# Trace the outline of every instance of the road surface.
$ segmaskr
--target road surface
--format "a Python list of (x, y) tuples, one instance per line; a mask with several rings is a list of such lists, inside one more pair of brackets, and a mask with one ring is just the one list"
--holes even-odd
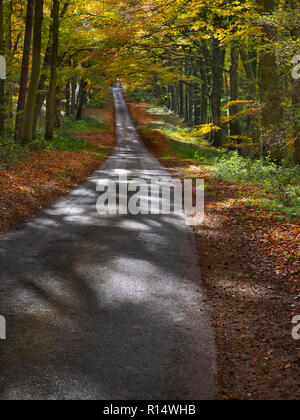
[(0, 399), (114, 399), (164, 399), (214, 399), (215, 354), (214, 339), (205, 308), (193, 236), (180, 216), (98, 216), (95, 205), (99, 194), (96, 190), (97, 182), (104, 178), (116, 179), (120, 173), (147, 178), (166, 174), (163, 168), (143, 147), (136, 132), (120, 90), (115, 89), (117, 144), (112, 156), (82, 185), (50, 207), (40, 212), (26, 224), (0, 239), (0, 314), (7, 319), (7, 341), (0, 341)]

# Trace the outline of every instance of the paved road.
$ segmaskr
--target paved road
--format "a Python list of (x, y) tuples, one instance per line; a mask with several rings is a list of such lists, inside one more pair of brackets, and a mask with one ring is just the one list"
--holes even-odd
[(115, 178), (121, 173), (148, 178), (155, 175), (166, 175), (163, 169), (141, 144), (120, 91), (115, 89), (117, 136), (117, 145), (112, 156), (87, 182), (53, 205), (35, 216), (29, 223), (0, 239), (0, 314), (7, 318), (7, 341), (0, 341), (0, 399), (214, 399), (215, 353), (213, 335), (210, 329), (203, 298), (192, 234), (186, 227), (183, 219), (176, 216), (112, 216), (100, 217), (95, 210), (97, 181), (106, 177)]

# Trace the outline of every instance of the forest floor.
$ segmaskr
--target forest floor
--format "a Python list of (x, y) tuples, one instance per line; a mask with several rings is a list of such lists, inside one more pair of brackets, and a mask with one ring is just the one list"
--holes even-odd
[(146, 146), (173, 175), (182, 179), (187, 177), (205, 179), (206, 203), (205, 223), (195, 227), (195, 231), (204, 286), (211, 311), (211, 319), (216, 332), (216, 340), (218, 351), (218, 386), (220, 399), (252, 399), (256, 400), (271, 399), (296, 399), (300, 398), (299, 387), (300, 343), (292, 339), (292, 318), (300, 313), (299, 250), (299, 219), (287, 220), (287, 217), (278, 218), (274, 212), (252, 204), (249, 199), (261, 193), (257, 187), (226, 182), (213, 175), (208, 166), (194, 160), (183, 159), (175, 144), (179, 138), (171, 138), (160, 131), (151, 127), (158, 122), (158, 117), (146, 111), (150, 104), (131, 102), (129, 106), (133, 119)]
[[(89, 128), (88, 124), (77, 125), (71, 122), (65, 131), (56, 133), (57, 141), (65, 149), (70, 145), (70, 150), (44, 150), (29, 153), (16, 163), (2, 168), (0, 172), (0, 235), (19, 223), (25, 222), (38, 210), (45, 207), (67, 193), (81, 183), (98, 168), (101, 163), (109, 156), (115, 144), (114, 125), (114, 116), (113, 103), (102, 109), (87, 109), (86, 114), (102, 123), (96, 126), (91, 125), (91, 131), (81, 132), (83, 128)], [(61, 138), (67, 129), (67, 141)], [(79, 147), (74, 143), (74, 139), (78, 140)]]

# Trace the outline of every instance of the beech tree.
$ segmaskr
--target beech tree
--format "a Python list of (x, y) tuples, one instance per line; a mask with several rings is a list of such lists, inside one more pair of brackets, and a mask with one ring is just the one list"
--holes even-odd
[(28, 92), (25, 110), (24, 114), (24, 118), (22, 140), (23, 144), (29, 143), (32, 139), (32, 135), (35, 103), (38, 91), (38, 87), (40, 75), (41, 65), (41, 52), (42, 32), (43, 10), (43, 0), (35, 0), (34, 17), (33, 40), (32, 65), (31, 77)]
[(54, 124), (55, 112), (55, 104), (57, 88), (57, 70), (58, 58), (59, 36), (59, 0), (53, 0), (52, 18), (53, 18), (52, 28), (53, 40), (52, 38), (51, 57), (51, 67), (49, 88), (47, 102), (46, 122), (45, 135), (45, 140), (51, 140), (53, 137)]
[(42, 137), (51, 142), (54, 128), (60, 125), (64, 114), (78, 119), (82, 118), (86, 102), (100, 92), (104, 96), (119, 78), (130, 93), (140, 88), (152, 95), (155, 100), (178, 114), (189, 128), (216, 147), (229, 147), (253, 156), (269, 156), (276, 161), (292, 157), (299, 164), (299, 81), (292, 78), (293, 57), (300, 52), (299, 29), (299, 1), (295, 0), (176, 0), (104, 1), (64, 0), (31, 0), (20, 2), (1, 0), (0, 8), (0, 52), (7, 57), (8, 76), (6, 81), (0, 81), (0, 135), (11, 132), (14, 124), (14, 139), (24, 144), (30, 143), (33, 138)]
[[(5, 83), (3, 79), (0, 79), (0, 135), (4, 135), (5, 114)], [(3, 0), (0, 0), (0, 55), (3, 56), (5, 51), (4, 47), (3, 30), (4, 32), (3, 11)]]
[(17, 141), (21, 139), (22, 131), (23, 130), (24, 112), (26, 100), (28, 78), (29, 72), (31, 45), (32, 31), (33, 23), (34, 0), (27, 0), (27, 9), (24, 40), (23, 54), (20, 79), (19, 84), (19, 90), (17, 107), (16, 111), (15, 134), (15, 138)]

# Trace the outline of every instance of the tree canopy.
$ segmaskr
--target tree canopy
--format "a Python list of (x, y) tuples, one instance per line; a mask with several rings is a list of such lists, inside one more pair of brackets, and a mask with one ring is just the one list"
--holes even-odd
[(181, 116), (192, 127), (217, 147), (235, 147), (243, 153), (270, 155), (272, 159), (279, 160), (292, 156), (295, 162), (300, 163), (299, 128), (299, 112), (300, 82), (295, 76), (295, 57), (300, 50), (299, 29), (300, 6), (298, 0), (140, 0), (112, 1), (52, 0), (0, 1), (0, 53), (6, 57), (8, 78), (0, 83), (0, 133), (15, 130), (15, 139), (26, 144), (35, 136), (40, 125), (45, 121), (45, 137), (51, 139), (54, 127), (59, 124), (63, 114), (75, 114), (80, 120), (84, 104), (89, 100), (106, 95), (107, 90), (120, 80), (129, 91), (143, 89)]

